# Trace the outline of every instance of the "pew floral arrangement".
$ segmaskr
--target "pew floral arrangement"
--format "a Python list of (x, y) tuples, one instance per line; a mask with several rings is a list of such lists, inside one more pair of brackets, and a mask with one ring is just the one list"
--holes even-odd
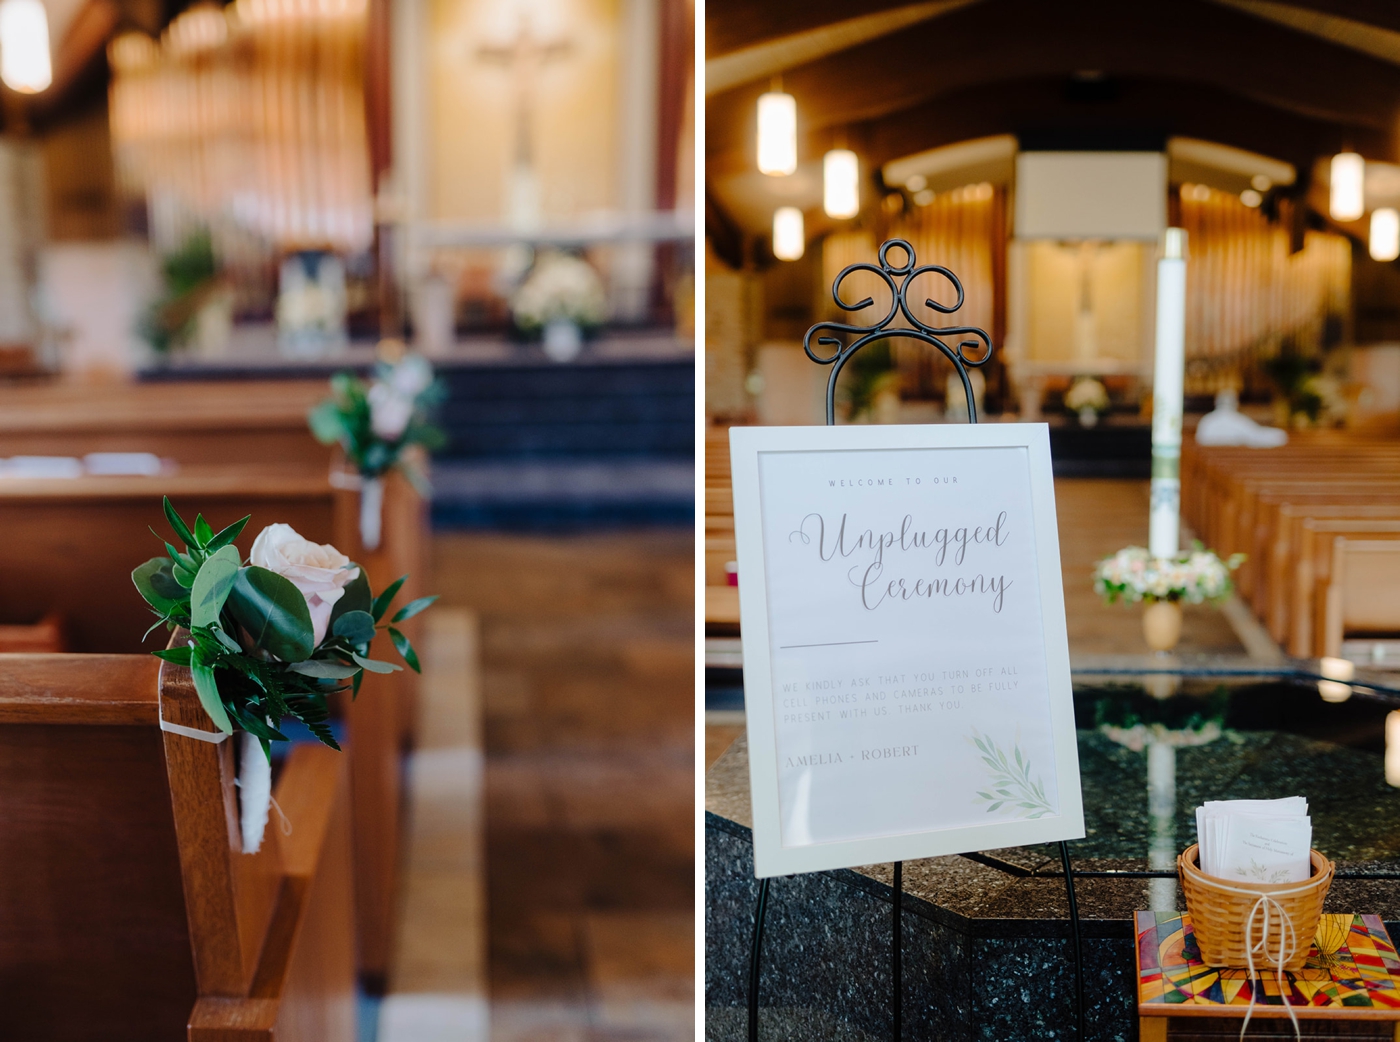
[(347, 689), (357, 696), (365, 672), (388, 674), (403, 667), (370, 657), (371, 642), (383, 628), (406, 665), (419, 672), (419, 660), (410, 640), (395, 626), (425, 610), (436, 597), (416, 598), (383, 621), (406, 576), (374, 595), (364, 571), (332, 546), (311, 543), (286, 524), (270, 524), (255, 538), (247, 564), (233, 544), (249, 520), (248, 516), (215, 533), (201, 514), (188, 526), (166, 498), (163, 511), (184, 551), (166, 541), (166, 556), (152, 558), (132, 571), (133, 584), (159, 618), (150, 630), (184, 628), (189, 634), (185, 646), (154, 651), (159, 658), (190, 669), (201, 705), (221, 734), (243, 733), (240, 781), (245, 851), (256, 851), (262, 839), (270, 796), (270, 742), (288, 740), (279, 728), (286, 717), (301, 721), (321, 743), (339, 749), (328, 723), (328, 696)]
[(422, 492), (427, 493), (427, 480), (406, 452), (412, 446), (434, 449), (444, 441), (442, 432), (430, 421), (431, 410), (444, 394), (429, 362), (420, 355), (399, 352), (396, 357), (382, 357), (370, 382), (346, 371), (331, 379), (332, 396), (311, 410), (308, 419), (313, 435), (325, 445), (339, 444), (356, 473), (348, 476), (332, 475), (343, 480), (346, 476), (361, 493), (361, 534), (365, 549), (376, 550), (380, 542), (384, 475), (396, 467)]
[(1245, 554), (1235, 554), (1224, 560), (1197, 542), (1193, 549), (1169, 558), (1153, 558), (1147, 549), (1135, 546), (1125, 548), (1099, 562), (1094, 571), (1094, 589), (1110, 604), (1122, 599), (1125, 603), (1183, 602), (1196, 603), (1224, 601), (1232, 591), (1231, 573), (1245, 560)]

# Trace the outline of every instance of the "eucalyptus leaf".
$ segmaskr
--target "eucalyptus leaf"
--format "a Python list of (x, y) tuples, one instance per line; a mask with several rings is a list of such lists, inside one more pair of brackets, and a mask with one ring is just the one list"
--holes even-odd
[(335, 603), (329, 620), (333, 633), (335, 624), (340, 617), (350, 612), (359, 611), (367, 613), (371, 611), (373, 601), (367, 576), (363, 567), (355, 566), (359, 569), (357, 576), (345, 585), (342, 595)]
[(352, 654), (352, 659), (367, 671), (380, 674), (386, 674), (401, 671), (402, 667), (394, 664), (366, 658), (357, 654)]
[(242, 654), (243, 650), (233, 636), (229, 634), (219, 625), (210, 626), (211, 631), (222, 645), (230, 651), (236, 654)]
[(227, 545), (207, 559), (199, 569), (191, 588), (190, 613), (192, 626), (211, 627), (217, 620), (232, 589), (240, 566), (241, 558), (236, 548)]
[(174, 580), (168, 558), (159, 557), (150, 559), (131, 572), (132, 581), (145, 601), (160, 613), (166, 615), (183, 601), (185, 593)]
[(356, 645), (364, 645), (372, 641), (375, 634), (375, 620), (368, 612), (356, 610), (341, 615), (332, 626), (334, 635), (342, 637)]
[(350, 665), (331, 659), (309, 659), (304, 661), (292, 663), (286, 667), (291, 671), (310, 677), (330, 679), (347, 679), (356, 675), (361, 671), (360, 667)]
[(196, 577), (196, 573), (187, 569), (181, 565), (177, 564), (172, 567), (172, 574), (176, 582), (182, 587), (187, 590), (192, 589)]
[(192, 665), (191, 671), (196, 689), (203, 707), (216, 727), (224, 733), (232, 733), (233, 728), (221, 699), (215, 678), (213, 669), (206, 666)]
[(388, 632), (392, 642), (408, 666), (416, 672), (421, 673), (420, 663), (417, 654), (408, 638), (394, 627), (390, 626)]
[(371, 609), (371, 613), (376, 623), (380, 620), (408, 577), (406, 574), (394, 582), (375, 598)]
[(438, 595), (434, 595), (416, 599), (401, 609), (393, 616), (392, 621), (396, 623), (404, 621), (418, 614), (434, 603), (438, 599)]
[(308, 608), (301, 592), (287, 579), (269, 570), (256, 566), (250, 566), (238, 572), (227, 603), (234, 617), (249, 633), (254, 647), (265, 650), (285, 662), (299, 662), (309, 658), (314, 647), (314, 632)]
[(308, 416), (309, 424), (314, 437), (323, 444), (334, 444), (340, 440), (344, 426), (334, 400), (327, 400), (311, 410)]

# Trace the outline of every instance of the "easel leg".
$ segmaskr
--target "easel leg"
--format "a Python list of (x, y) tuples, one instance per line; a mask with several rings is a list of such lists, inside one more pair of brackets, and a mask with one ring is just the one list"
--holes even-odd
[(770, 878), (761, 879), (756, 907), (750, 960), (748, 992), (748, 1042), (758, 1042), (759, 1032), (759, 991), (761, 950), (763, 931), (769, 894)]
[(1065, 880), (1070, 915), (1075, 967), (1076, 1020), (1076, 1039), (1080, 1042), (1086, 1042), (1084, 982), (1085, 976), (1080, 925), (1070, 856), (1066, 842), (1061, 841), (1059, 845)]
[(902, 862), (895, 862), (893, 874), (892, 942), (892, 989), (891, 1004), (894, 1042), (901, 1042), (902, 1034)]

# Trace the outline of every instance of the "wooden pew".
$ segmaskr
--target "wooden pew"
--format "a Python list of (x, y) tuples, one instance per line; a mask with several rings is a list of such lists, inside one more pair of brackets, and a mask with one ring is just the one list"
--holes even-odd
[[(1245, 552), (1250, 559), (1237, 575), (1239, 590), (1276, 641), (1286, 641), (1293, 655), (1316, 655), (1341, 642), (1326, 635), (1337, 628), (1377, 621), (1384, 614), (1370, 608), (1337, 608), (1338, 604), (1362, 605), (1371, 587), (1360, 573), (1337, 579), (1338, 586), (1328, 595), (1335, 539), (1351, 537), (1353, 541), (1385, 542), (1400, 518), (1400, 441), (1332, 431), (1308, 432), (1283, 447), (1267, 450), (1183, 445), (1183, 515), (1207, 543), (1222, 554)], [(1374, 546), (1368, 552), (1356, 551), (1357, 561), (1389, 559)]]
[(737, 632), (739, 623), (737, 589), (728, 585), (727, 565), (736, 559), (736, 550), (728, 436), (728, 429), (723, 427), (708, 427), (705, 439), (705, 620), (707, 631), (713, 634), (731, 634)]
[[(1319, 505), (1284, 503), (1279, 506), (1268, 563), (1268, 603), (1264, 621), (1272, 639), (1295, 655), (1306, 657), (1314, 655), (1313, 624), (1316, 577), (1320, 573), (1312, 534), (1325, 531), (1358, 532), (1374, 530), (1377, 525), (1386, 530), (1391, 523), (1400, 522), (1400, 504), (1346, 504), (1326, 503)], [(1331, 568), (1329, 556), (1324, 567)]]
[(201, 730), (209, 728), (187, 671), (144, 655), (3, 655), (0, 661), (0, 971), (5, 997), (0, 1006), (0, 1038), (11, 1039), (201, 1042), (319, 1040), (349, 1042), (355, 1037), (354, 952), (347, 764), (339, 753), (307, 744), (292, 748), (274, 792), (292, 828), (285, 837), (273, 822), (258, 854), (242, 854), (236, 806), (233, 743), (212, 744), (160, 730), (160, 719)]
[(270, 380), (111, 384), (0, 385), (0, 457), (23, 455), (84, 455), (91, 452), (149, 452), (185, 463), (298, 463), (329, 467), (333, 450), (315, 441), (308, 428), (307, 412), (330, 393), (323, 380), (274, 381)]
[[(358, 540), (358, 494), (330, 486), (327, 469), (315, 464), (241, 464), (182, 467), (176, 474), (157, 477), (86, 477), (74, 479), (2, 479), (0, 487), (0, 623), (30, 623), (40, 614), (60, 610), (68, 620), (73, 649), (85, 652), (130, 653), (159, 646), (155, 634), (143, 646), (140, 639), (153, 620), (131, 584), (130, 569), (162, 549), (149, 527), (165, 532), (160, 497), (168, 495), (188, 520), (201, 512), (217, 529), (250, 512), (253, 516), (238, 545), (245, 558), (257, 533), (267, 524), (282, 520), (315, 542), (331, 542), (366, 567), (376, 591), (411, 569), (416, 589), (423, 584), (422, 503), (402, 479), (394, 476), (386, 487), (383, 547), (376, 555), (364, 551)], [(366, 676), (359, 698), (345, 705), (353, 802), (360, 971), (371, 988), (386, 974), (391, 946), (401, 804), (401, 732), (411, 704), (398, 702), (413, 681), (403, 673)], [(383, 636), (380, 657), (395, 657)]]
[(1322, 629), (1322, 650), (1327, 656), (1340, 657), (1344, 638), (1353, 634), (1380, 635), (1393, 638), (1400, 633), (1400, 540), (1355, 540), (1338, 534), (1332, 538), (1332, 564), (1324, 595), (1324, 615)]

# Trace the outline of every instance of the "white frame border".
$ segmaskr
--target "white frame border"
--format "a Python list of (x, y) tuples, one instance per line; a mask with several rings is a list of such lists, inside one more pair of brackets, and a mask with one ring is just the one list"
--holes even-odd
[[(1080, 838), (1084, 827), (1048, 426), (1043, 423), (984, 424), (757, 427), (730, 427), (730, 446), (739, 589), (753, 829), (755, 876), (761, 878)], [(981, 448), (1018, 447), (1028, 449), (1034, 526), (1060, 815), (1036, 820), (1008, 821), (790, 848), (781, 843), (776, 749), (758, 461), (760, 452)]]

